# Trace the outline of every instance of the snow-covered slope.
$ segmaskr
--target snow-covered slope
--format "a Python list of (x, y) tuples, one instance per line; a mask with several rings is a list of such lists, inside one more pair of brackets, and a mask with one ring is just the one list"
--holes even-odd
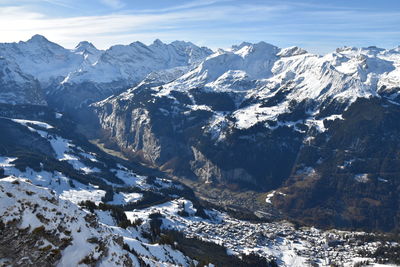
[[(339, 102), (349, 104), (353, 102), (359, 97), (373, 97), (385, 90), (391, 90), (399, 86), (398, 74), (400, 69), (399, 51), (395, 50), (386, 50), (373, 47), (359, 49), (355, 48), (343, 48), (324, 56), (311, 54), (300, 48), (296, 47), (281, 49), (262, 42), (255, 44), (244, 43), (227, 51), (221, 50), (209, 57), (196, 68), (172, 82), (163, 86), (164, 88), (158, 95), (166, 95), (172, 90), (187, 91), (199, 87), (211, 92), (233, 92), (242, 96), (237, 103), (239, 107), (246, 99), (256, 103), (237, 110), (234, 115), (238, 128), (247, 128), (260, 121), (274, 119), (278, 115), (289, 111), (289, 105), (291, 101), (301, 102), (306, 100), (313, 101), (320, 105), (327, 101), (335, 100)], [(263, 105), (268, 99), (279, 98), (273, 104)], [(256, 115), (260, 119), (255, 119)]]
[(44, 88), (54, 82), (62, 80), (65, 75), (74, 70), (82, 64), (83, 60), (82, 56), (74, 53), (54, 43), (49, 41), (44, 37), (40, 35), (35, 35), (32, 38), (25, 42), (13, 43), (4, 43), (0, 44), (0, 55), (10, 61), (18, 65), (21, 71), (38, 79)]
[[(14, 252), (9, 254), (7, 258), (3, 258), (2, 261), (11, 265), (40, 264), (43, 260), (39, 258), (49, 258), (51, 254), (53, 258), (53, 264), (57, 262), (57, 266), (76, 266), (90, 263), (96, 263), (100, 266), (128, 266), (132, 261), (128, 253), (122, 249), (122, 240), (118, 240), (118, 236), (114, 235), (111, 229), (99, 223), (89, 214), (70, 202), (59, 199), (58, 196), (48, 190), (34, 186), (27, 180), (18, 179), (10, 177), (0, 180), (0, 196), (1, 200), (0, 209), (1, 222), (6, 226), (4, 230), (9, 232), (21, 230), (24, 234), (18, 234), (7, 249)], [(22, 245), (23, 238), (27, 242), (33, 243), (31, 247), (23, 248), (20, 256), (13, 250)], [(30, 241), (36, 236), (36, 242)]]
[(0, 103), (17, 104), (26, 104), (45, 105), (46, 103), (43, 91), (38, 81), (32, 76), (28, 74), (23, 73), (16, 63), (8, 60), (0, 56)]
[(147, 243), (137, 230), (133, 228), (127, 230), (103, 223), (107, 217), (112, 219), (109, 213), (99, 211), (97, 215), (83, 209), (69, 201), (60, 199), (58, 195), (48, 189), (32, 185), (29, 180), (8, 177), (0, 180), (0, 216), (2, 227), (2, 239), (15, 235), (12, 240), (6, 247), (2, 242), (0, 255), (3, 264), (20, 265), (73, 266), (139, 266), (143, 263), (153, 266), (167, 265), (172, 266), (188, 266), (193, 262), (181, 253), (166, 245), (155, 245)]

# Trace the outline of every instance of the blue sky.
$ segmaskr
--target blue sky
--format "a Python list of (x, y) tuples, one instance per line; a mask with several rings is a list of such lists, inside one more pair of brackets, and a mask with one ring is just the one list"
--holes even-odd
[(29, 39), (33, 34), (43, 34), (50, 40), (69, 48), (74, 47), (80, 40), (89, 40), (102, 50), (114, 44), (127, 44), (138, 40), (148, 44), (157, 38), (165, 42), (184, 40), (214, 48), (226, 48), (244, 41), (254, 42), (263, 41), (282, 47), (286, 47), (296, 45), (307, 49), (312, 52), (323, 54), (343, 46), (367, 46), (374, 45), (386, 48), (392, 48), (400, 45), (400, 0), (325, 0), (293, 0), (289, 1), (255, 0), (150, 0), (144, 1), (130, 0), (0, 0), (0, 42), (10, 42)]

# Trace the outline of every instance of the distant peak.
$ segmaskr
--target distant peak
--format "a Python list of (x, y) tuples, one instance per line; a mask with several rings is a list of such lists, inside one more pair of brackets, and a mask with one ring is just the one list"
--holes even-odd
[(274, 50), (274, 51), (278, 49), (277, 47), (271, 44), (267, 43), (263, 41), (261, 41), (257, 43), (242, 42), (240, 45), (233, 45), (232, 48), (233, 51), (237, 51), (241, 50), (246, 47), (250, 48), (248, 49), (252, 49), (261, 50), (259, 49), (266, 50), (264, 49), (270, 50)]
[(275, 55), (279, 52), (279, 48), (271, 44), (262, 41), (258, 43), (254, 44), (249, 44), (244, 46), (238, 50), (234, 48), (234, 52), (239, 55), (243, 57), (245, 57), (249, 55), (256, 55), (254, 54), (261, 55)]
[(353, 51), (360, 50), (354, 47), (344, 46), (345, 47), (341, 47), (336, 49), (336, 53), (340, 53)]
[(33, 35), (27, 42), (49, 42), (47, 38), (46, 39), (43, 35), (37, 34)]
[(190, 42), (184, 41), (180, 41), (176, 40), (171, 43), (173, 45), (177, 45), (190, 46), (194, 46), (194, 44)]
[(242, 48), (246, 46), (251, 46), (252, 44), (253, 43), (246, 42), (242, 42), (242, 43), (238, 45), (234, 45), (232, 46), (232, 50), (236, 51), (241, 49)]
[(143, 43), (139, 41), (134, 41), (136, 42), (133, 42), (129, 45), (131, 46), (146, 47), (147, 49), (147, 46)]
[(92, 48), (96, 49), (96, 47), (91, 43), (87, 41), (82, 41), (74, 48), (78, 50), (79, 49), (85, 49)]
[(156, 39), (156, 41), (155, 39), (152, 45), (160, 46), (165, 44), (160, 40), (160, 39)]
[(281, 50), (277, 55), (281, 57), (287, 57), (300, 55), (308, 53), (307, 51), (303, 49), (296, 46), (292, 46), (292, 47), (285, 48), (281, 49)]
[(400, 52), (400, 44), (399, 46), (391, 50), (391, 51)]
[(253, 47), (257, 48), (270, 49), (275, 49), (273, 50), (277, 49), (277, 47), (269, 43), (263, 42), (265, 41), (261, 41), (255, 44), (253, 44)]
[(365, 50), (366, 50), (371, 53), (376, 54), (382, 52), (386, 51), (385, 50), (384, 48), (380, 48), (376, 46), (370, 46), (366, 48), (362, 48)]

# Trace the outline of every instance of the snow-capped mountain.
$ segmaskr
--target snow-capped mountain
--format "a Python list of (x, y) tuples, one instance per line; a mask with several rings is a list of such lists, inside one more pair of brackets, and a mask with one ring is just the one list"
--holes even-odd
[[(269, 129), (273, 130), (284, 126), (295, 129), (301, 133), (297, 126), (303, 124), (320, 132), (324, 131), (324, 119), (329, 120), (340, 118), (343, 111), (359, 98), (384, 97), (392, 101), (396, 99), (399, 85), (398, 76), (400, 69), (400, 53), (396, 50), (384, 50), (373, 47), (360, 49), (352, 48), (337, 49), (336, 52), (322, 56), (311, 54), (300, 48), (296, 47), (281, 49), (266, 43), (262, 42), (255, 44), (244, 43), (227, 51), (220, 50), (208, 57), (195, 68), (189, 71), (173, 72), (174, 75), (165, 76), (165, 70), (159, 74), (154, 73), (144, 80), (136, 87), (128, 90), (117, 96), (95, 104), (96, 107), (107, 106), (107, 118), (101, 118), (105, 123), (105, 127), (111, 129), (115, 133), (120, 127), (116, 126), (118, 119), (111, 115), (109, 105), (117, 106), (121, 100), (126, 101), (139, 108), (139, 104), (150, 105), (159, 102), (172, 102), (175, 110), (158, 108), (166, 116), (180, 116), (179, 112), (193, 113), (201, 110), (209, 114), (202, 129), (212, 135), (213, 139), (221, 142), (231, 129), (246, 130), (260, 124)], [(151, 104), (143, 104), (150, 100)]]
[(16, 65), (24, 75), (31, 76), (39, 81), (42, 90), (46, 92), (46, 99), (50, 105), (56, 106), (60, 109), (76, 108), (84, 104), (99, 100), (136, 84), (152, 72), (172, 68), (193, 66), (213, 52), (207, 48), (201, 48), (191, 43), (176, 41), (166, 45), (159, 40), (148, 46), (139, 42), (135, 42), (129, 45), (119, 45), (113, 46), (106, 50), (99, 50), (92, 44), (86, 41), (80, 43), (73, 49), (69, 50), (49, 41), (44, 36), (36, 35), (26, 42), (0, 44), (0, 56)]
[(43, 88), (45, 88), (54, 82), (59, 82), (70, 72), (76, 69), (83, 61), (83, 57), (68, 50), (54, 43), (49, 41), (43, 36), (39, 35), (32, 36), (32, 38), (25, 42), (13, 43), (4, 43), (0, 44), (0, 55), (10, 61), (18, 65), (22, 72), (30, 75), (37, 79), (41, 84)]
[(62, 83), (80, 83), (89, 81), (99, 83), (123, 82), (128, 86), (136, 83), (143, 79), (148, 74), (155, 71), (181, 66), (189, 66), (198, 62), (207, 56), (212, 52), (209, 49), (197, 47), (191, 43), (177, 41), (170, 44), (164, 44), (159, 40), (155, 40), (151, 45), (147, 46), (140, 42), (134, 42), (127, 46), (121, 45), (114, 46), (103, 52), (95, 63), (84, 67), (68, 74), (66, 78)]
[(374, 47), (358, 49), (354, 48), (347, 48), (339, 49), (335, 52), (322, 56), (311, 54), (298, 47), (293, 47), (282, 49), (262, 42), (255, 44), (243, 44), (228, 51), (220, 51), (212, 55), (205, 60), (195, 69), (189, 72), (173, 82), (165, 86), (166, 90), (186, 90), (191, 88), (200, 87), (213, 91), (226, 91), (245, 90), (247, 94), (246, 98), (269, 98), (280, 92), (279, 88), (286, 87), (289, 92), (285, 93), (287, 99), (281, 103), (285, 105), (292, 100), (300, 102), (306, 99), (310, 99), (322, 102), (328, 99), (337, 99), (341, 102), (353, 101), (359, 97), (376, 96), (383, 86), (390, 87), (395, 87), (400, 83), (397, 79), (399, 70), (399, 52), (395, 50), (380, 50)]
[(92, 65), (96, 63), (101, 55), (103, 51), (102, 50), (98, 50), (93, 44), (87, 41), (82, 41), (72, 50), (71, 51), (76, 54), (82, 55), (84, 59), (84, 63), (87, 63), (87, 65)]
[[(371, 161), (371, 153), (376, 153), (376, 158), (394, 156), (382, 148), (396, 145), (396, 138), (385, 138), (377, 150), (367, 154), (368, 147), (376, 147), (380, 132), (391, 132), (395, 137), (398, 124), (391, 117), (398, 113), (399, 67), (399, 49), (385, 50), (374, 47), (362, 48), (342, 48), (323, 56), (311, 54), (298, 47), (280, 48), (262, 42), (257, 44), (244, 43), (227, 50), (219, 50), (181, 76), (165, 83), (148, 80), (118, 95), (93, 104), (102, 127), (122, 150), (147, 163), (179, 176), (190, 177), (208, 183), (220, 183), (264, 191), (286, 188), (281, 194), (299, 195), (299, 180), (312, 174), (314, 178), (305, 183), (312, 191), (320, 188), (329, 173), (336, 173), (335, 167), (346, 165), (345, 161)], [(385, 179), (389, 166), (380, 161), (368, 165), (353, 164), (354, 168), (342, 168), (336, 179), (345, 175), (352, 187), (360, 187), (358, 175), (364, 174)], [(300, 211), (310, 208), (316, 219), (315, 213), (324, 212), (322, 207), (316, 208), (312, 206), (315, 201), (305, 202), (294, 209), (293, 202), (296, 198), (282, 198), (280, 194), (275, 194), (276, 205), (287, 211), (295, 209), (296, 216), (304, 217)], [(343, 205), (355, 203), (353, 198), (367, 197), (379, 198), (390, 191), (390, 185), (379, 182), (382, 188), (371, 195), (366, 192), (356, 196), (347, 195), (340, 184), (336, 184), (332, 190), (343, 196)], [(389, 227), (384, 221), (373, 223), (361, 220), (354, 223), (355, 214), (345, 213), (342, 206), (331, 209), (342, 210), (340, 215), (332, 215), (332, 221), (327, 220), (327, 224), (337, 224), (337, 216), (341, 216), (343, 225), (366, 224), (370, 227)], [(392, 200), (386, 197), (383, 203), (394, 212), (400, 208)], [(331, 154), (328, 149), (339, 149), (344, 154)], [(371, 207), (380, 217), (382, 212), (376, 207)], [(352, 125), (360, 125), (360, 129), (354, 130)], [(305, 190), (302, 198), (309, 198)], [(370, 115), (370, 110), (375, 109), (375, 113)], [(345, 130), (352, 134), (345, 135)], [(333, 200), (329, 196), (326, 201)], [(364, 127), (372, 123), (371, 127)]]

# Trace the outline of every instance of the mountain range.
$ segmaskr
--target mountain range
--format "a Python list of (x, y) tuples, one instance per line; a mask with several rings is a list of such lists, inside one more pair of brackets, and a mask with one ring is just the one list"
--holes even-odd
[[(377, 249), (387, 236), (356, 232), (352, 230), (395, 232), (400, 229), (400, 153), (400, 47), (392, 49), (343, 47), (323, 56), (310, 53), (299, 47), (280, 48), (264, 42), (244, 43), (216, 51), (181, 40), (166, 44), (157, 39), (149, 45), (138, 42), (100, 50), (87, 41), (81, 42), (73, 49), (67, 49), (38, 35), (25, 42), (0, 44), (0, 178), (2, 204), (0, 229), (7, 230), (0, 238), (0, 249), (17, 232), (22, 236), (12, 244), (13, 250), (27, 242), (21, 255), (6, 258), (8, 264), (44, 263), (43, 259), (52, 259), (50, 265), (68, 266), (80, 264), (115, 265), (191, 265), (211, 263), (221, 266), (263, 266), (343, 263), (366, 259), (388, 263), (400, 246), (395, 241), (383, 251)], [(239, 232), (219, 232), (213, 229), (215, 225), (233, 230), (239, 224), (251, 233), (251, 242)], [(348, 230), (336, 233), (310, 228), (296, 229), (296, 225)], [(353, 249), (347, 254), (339, 249), (345, 244)], [(318, 246), (318, 253), (304, 252), (311, 246)], [(329, 257), (327, 246), (341, 253)], [(57, 226), (63, 217), (72, 224)], [(278, 224), (282, 219), (296, 224)], [(226, 240), (224, 248), (217, 240)], [(36, 206), (52, 206), (42, 210)], [(386, 251), (387, 261), (380, 255)]]

